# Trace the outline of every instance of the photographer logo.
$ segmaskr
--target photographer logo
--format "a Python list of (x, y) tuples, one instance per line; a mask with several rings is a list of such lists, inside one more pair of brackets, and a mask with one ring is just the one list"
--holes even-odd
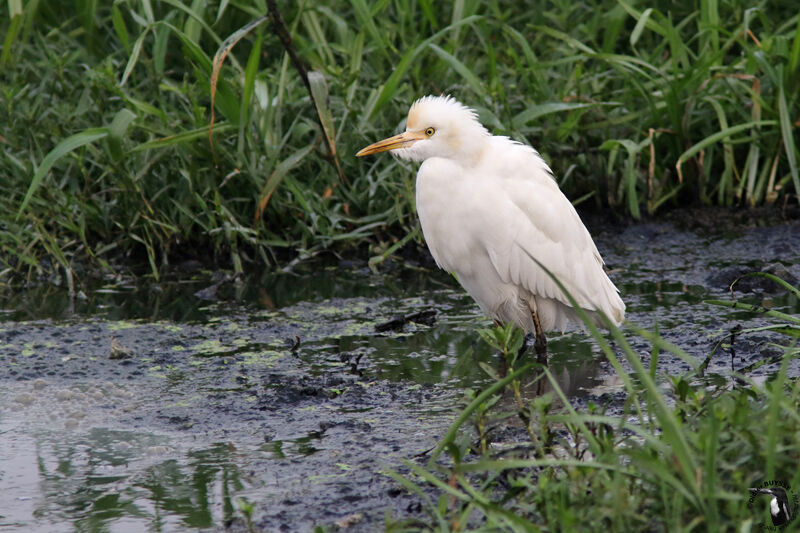
[(800, 494), (793, 494), (789, 485), (786, 481), (780, 480), (770, 480), (762, 483), (757, 487), (749, 489), (750, 493), (750, 497), (747, 504), (748, 509), (753, 509), (755, 505), (759, 505), (762, 500), (768, 502), (770, 517), (771, 515), (772, 525), (762, 524), (760, 530), (779, 530), (791, 522), (796, 515), (800, 504)]

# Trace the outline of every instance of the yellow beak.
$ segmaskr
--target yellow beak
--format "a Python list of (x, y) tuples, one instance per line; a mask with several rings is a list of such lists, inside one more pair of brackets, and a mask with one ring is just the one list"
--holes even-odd
[(395, 149), (408, 147), (419, 140), (426, 138), (424, 132), (409, 132), (407, 131), (397, 135), (374, 143), (360, 150), (355, 156), (359, 157)]

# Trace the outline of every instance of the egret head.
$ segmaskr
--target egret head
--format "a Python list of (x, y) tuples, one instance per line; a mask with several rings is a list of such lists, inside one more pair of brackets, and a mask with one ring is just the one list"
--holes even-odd
[(406, 130), (402, 133), (365, 147), (355, 155), (360, 156), (391, 150), (400, 157), (408, 160), (421, 161), (431, 157), (457, 158), (473, 156), (480, 151), (482, 141), (489, 137), (489, 133), (480, 123), (475, 112), (449, 96), (426, 96), (416, 101), (410, 108), (406, 124)]

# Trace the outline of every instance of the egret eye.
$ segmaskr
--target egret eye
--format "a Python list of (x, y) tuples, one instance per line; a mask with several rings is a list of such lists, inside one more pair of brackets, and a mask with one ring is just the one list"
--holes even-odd
[(425, 135), (429, 137), (430, 137), (435, 133), (435, 129), (431, 127), (428, 127), (425, 131)]

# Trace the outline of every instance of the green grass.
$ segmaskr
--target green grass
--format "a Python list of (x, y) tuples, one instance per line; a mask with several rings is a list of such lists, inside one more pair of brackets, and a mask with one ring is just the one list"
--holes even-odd
[[(299, 57), (309, 68), (314, 103), (269, 23), (236, 33), (266, 13), (266, 2), (149, 0), (108, 3), (80, 0), (64, 3), (7, 1), (9, 17), (0, 20), (0, 176), (0, 275), (29, 279), (58, 272), (71, 276), (77, 265), (148, 264), (156, 277), (165, 265), (187, 256), (206, 257), (235, 270), (279, 264), (329, 249), (379, 257), (416, 228), (413, 193), (414, 167), (383, 158), (360, 161), (352, 156), (362, 146), (396, 132), (411, 102), (422, 94), (447, 92), (476, 108), (489, 129), (535, 145), (550, 163), (566, 193), (576, 201), (592, 202), (636, 217), (678, 204), (754, 205), (794, 201), (800, 186), (796, 141), (800, 90), (800, 18), (791, 3), (704, 2), (701, 7), (660, 2), (644, 9), (628, 1), (551, 2), (534, 9), (514, 1), (361, 0), (280, 4)], [(215, 81), (213, 134), (209, 134), (212, 77)], [(230, 51), (215, 77), (214, 54)]]
[[(759, 497), (750, 503), (750, 489), (774, 479), (788, 484), (796, 495), (800, 482), (797, 462), (800, 457), (800, 380), (786, 376), (791, 361), (799, 357), (797, 318), (777, 315), (762, 308), (760, 312), (781, 322), (770, 330), (784, 334), (787, 341), (776, 345), (783, 355), (772, 361), (780, 367), (767, 380), (751, 378), (753, 366), (724, 376), (706, 374), (707, 361), (701, 363), (653, 333), (628, 325), (631, 334), (648, 339), (653, 346), (647, 367), (620, 330), (609, 325), (616, 349), (589, 322), (585, 322), (623, 384), (626, 397), (621, 408), (590, 402), (587, 409), (575, 409), (549, 370), (533, 363), (514, 369), (522, 335), (507, 327), (481, 332), (484, 339), (506, 356), (510, 372), (501, 380), (490, 368), (486, 371), (497, 380), (482, 391), (467, 391), (466, 406), (424, 464), (408, 461), (409, 474), (389, 473), (398, 483), (425, 503), (426, 520), (387, 521), (388, 531), (750, 531), (772, 526), (767, 510), (768, 498)], [(690, 364), (691, 370), (680, 375), (670, 375), (658, 365), (659, 353), (666, 351)], [(528, 439), (493, 443), (496, 428), (506, 428), (513, 420), (527, 431)], [(539, 381), (546, 381), (552, 390), (543, 394), (536, 390)], [(742, 335), (766, 330), (758, 327), (738, 332)], [(800, 518), (795, 515), (788, 530), (795, 530)], [(797, 297), (798, 289), (784, 284)]]

